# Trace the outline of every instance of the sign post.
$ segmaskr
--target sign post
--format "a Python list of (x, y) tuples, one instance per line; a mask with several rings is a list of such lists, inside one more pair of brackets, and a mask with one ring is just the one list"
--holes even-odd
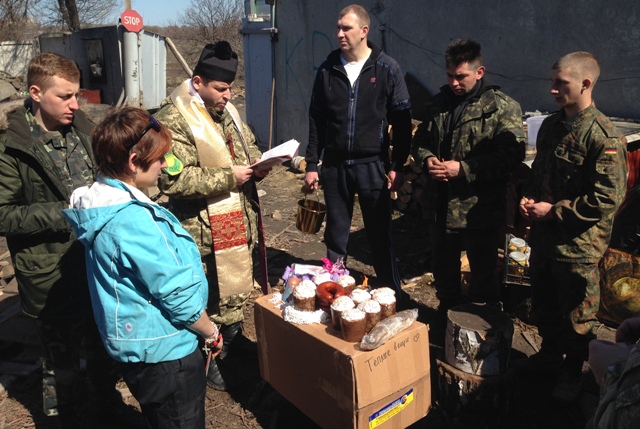
[(121, 23), (125, 30), (123, 33), (123, 63), (124, 85), (125, 95), (129, 106), (141, 107), (140, 72), (140, 59), (139, 44), (140, 32), (143, 27), (143, 21), (141, 16), (134, 10), (128, 9), (123, 12), (120, 17)]

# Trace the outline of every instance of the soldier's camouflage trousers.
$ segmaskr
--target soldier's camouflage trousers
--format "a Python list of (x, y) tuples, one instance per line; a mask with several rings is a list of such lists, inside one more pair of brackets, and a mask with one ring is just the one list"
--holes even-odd
[(534, 248), (530, 261), (531, 267), (530, 271), (532, 287), (532, 305), (539, 330), (545, 345), (550, 345), (557, 348), (561, 352), (582, 360), (588, 360), (588, 342), (595, 337), (593, 330), (600, 301), (599, 272), (598, 265), (594, 263), (563, 262), (555, 261), (536, 253)]
[(96, 325), (92, 318), (81, 318), (69, 320), (52, 322), (37, 320), (37, 330), (44, 353), (43, 372), (43, 408), (45, 415), (50, 416), (58, 415), (62, 409), (68, 410), (72, 409), (79, 398), (83, 366), (81, 362), (85, 359), (87, 374), (92, 382), (90, 388), (94, 389), (95, 399), (105, 406), (121, 400), (121, 396), (115, 388), (115, 384), (119, 377), (116, 370), (116, 362), (108, 356), (100, 339)]

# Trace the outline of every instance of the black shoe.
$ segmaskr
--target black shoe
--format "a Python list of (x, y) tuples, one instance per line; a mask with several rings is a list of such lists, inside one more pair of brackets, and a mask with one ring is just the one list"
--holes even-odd
[(559, 376), (555, 387), (551, 396), (553, 401), (560, 404), (570, 404), (576, 401), (580, 396), (582, 389), (582, 372), (577, 373), (566, 371), (562, 371)]
[(543, 347), (539, 352), (524, 359), (514, 361), (512, 367), (517, 369), (540, 374), (556, 374), (560, 371), (564, 361), (563, 355), (558, 352), (548, 351)]
[(208, 369), (207, 374), (207, 385), (212, 388), (219, 391), (227, 391), (227, 386), (223, 378), (217, 363), (216, 359), (211, 359)]

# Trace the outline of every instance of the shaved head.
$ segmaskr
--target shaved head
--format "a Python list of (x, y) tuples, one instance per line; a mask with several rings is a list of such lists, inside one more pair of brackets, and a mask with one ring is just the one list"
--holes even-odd
[(593, 86), (599, 77), (600, 71), (600, 66), (596, 58), (591, 53), (585, 52), (573, 52), (562, 57), (552, 66), (552, 70), (569, 70), (577, 79), (581, 81), (587, 78), (591, 80)]

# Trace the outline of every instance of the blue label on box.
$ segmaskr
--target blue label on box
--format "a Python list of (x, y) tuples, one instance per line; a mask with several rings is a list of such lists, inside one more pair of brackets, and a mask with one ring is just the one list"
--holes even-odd
[(387, 421), (391, 418), (399, 413), (411, 403), (414, 399), (414, 395), (413, 388), (400, 397), (384, 407), (369, 417), (369, 429), (373, 429)]

